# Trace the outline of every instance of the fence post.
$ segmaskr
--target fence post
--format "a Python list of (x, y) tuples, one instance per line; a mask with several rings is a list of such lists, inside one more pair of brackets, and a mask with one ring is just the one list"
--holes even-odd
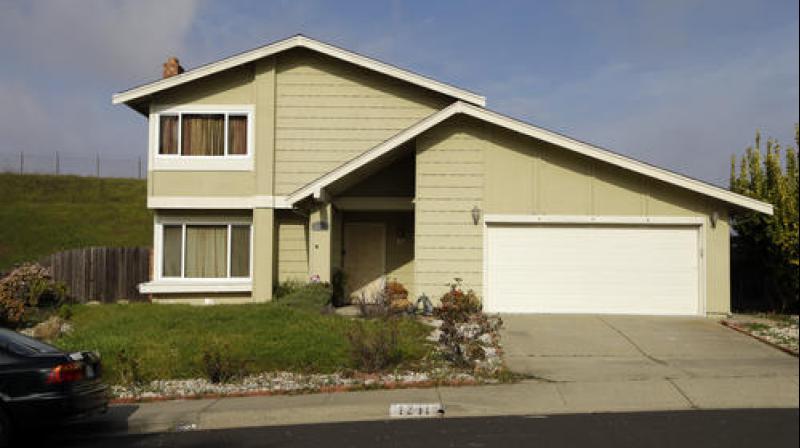
[(55, 174), (58, 175), (60, 174), (60, 159), (59, 152), (57, 151), (55, 151)]
[(100, 160), (99, 153), (97, 153), (96, 158), (96, 177), (100, 178)]
[(24, 151), (20, 151), (20, 168), (19, 173), (20, 175), (24, 173)]
[(140, 155), (138, 158), (138, 177), (136, 178), (141, 179), (142, 177), (142, 160)]

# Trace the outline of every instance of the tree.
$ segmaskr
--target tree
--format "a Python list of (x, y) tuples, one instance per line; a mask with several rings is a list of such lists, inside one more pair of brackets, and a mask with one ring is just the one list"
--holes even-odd
[(749, 285), (748, 293), (761, 296), (750, 298), (763, 301), (774, 311), (797, 313), (800, 284), (798, 269), (798, 156), (797, 149), (800, 145), (799, 127), (795, 124), (795, 148), (789, 147), (785, 148), (783, 164), (781, 160), (782, 147), (774, 138), (767, 139), (765, 152), (762, 153), (760, 133), (756, 132), (755, 145), (747, 148), (739, 162), (738, 171), (736, 156), (731, 157), (730, 190), (774, 205), (774, 214), (770, 216), (755, 212), (741, 212), (734, 215), (731, 225), (734, 231), (732, 255), (736, 274), (746, 276), (745, 282)]

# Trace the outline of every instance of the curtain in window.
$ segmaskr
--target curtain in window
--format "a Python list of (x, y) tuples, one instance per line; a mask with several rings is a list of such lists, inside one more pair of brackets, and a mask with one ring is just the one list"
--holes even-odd
[(182, 154), (192, 156), (224, 156), (224, 115), (202, 114), (184, 114), (182, 117)]
[(227, 277), (227, 226), (186, 226), (185, 278), (204, 278)]
[(181, 258), (182, 236), (182, 226), (169, 225), (163, 227), (163, 246), (162, 275), (165, 277), (181, 277)]
[(249, 277), (250, 273), (250, 226), (233, 225), (231, 229), (231, 277)]
[(228, 154), (235, 155), (243, 155), (247, 154), (247, 116), (237, 115), (230, 115), (228, 118)]
[(160, 116), (159, 145), (159, 154), (178, 154), (178, 116), (168, 116)]

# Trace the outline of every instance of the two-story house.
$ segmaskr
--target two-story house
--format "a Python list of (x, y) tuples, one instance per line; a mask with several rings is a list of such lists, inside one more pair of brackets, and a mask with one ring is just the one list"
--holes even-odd
[(736, 211), (772, 212), (772, 206), (485, 109), (483, 96), (304, 36), (296, 36), (116, 94), (112, 99), (146, 116), (149, 123), (148, 207), (155, 211), (153, 279), (140, 287), (157, 301), (216, 303), (271, 301), (274, 284), (288, 279), (329, 281), (335, 269), (344, 272), (348, 294), (363, 295), (386, 278), (398, 279), (415, 297), (423, 293), (435, 299), (456, 276), (483, 297), (485, 310), (508, 312), (670, 314), (702, 315), (729, 312), (729, 216)]

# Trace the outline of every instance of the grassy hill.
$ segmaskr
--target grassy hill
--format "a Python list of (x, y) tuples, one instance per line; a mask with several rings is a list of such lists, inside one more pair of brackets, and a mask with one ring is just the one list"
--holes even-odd
[(146, 184), (145, 180), (42, 175), (24, 175), (0, 173), (0, 271), (4, 271), (16, 263), (36, 260), (43, 256), (62, 250), (90, 246), (148, 246), (152, 244), (152, 214), (146, 207)]

